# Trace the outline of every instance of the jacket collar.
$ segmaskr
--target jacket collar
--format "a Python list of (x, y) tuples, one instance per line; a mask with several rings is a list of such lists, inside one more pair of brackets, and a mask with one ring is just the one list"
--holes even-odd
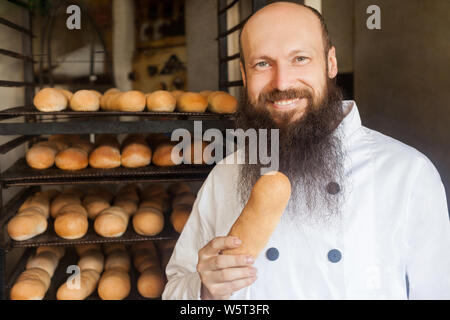
[(346, 115), (339, 125), (338, 124), (337, 130), (343, 135), (342, 137), (343, 141), (348, 142), (353, 133), (355, 133), (361, 126), (361, 120), (359, 112), (355, 101), (351, 100), (343, 100), (342, 103), (343, 110)]

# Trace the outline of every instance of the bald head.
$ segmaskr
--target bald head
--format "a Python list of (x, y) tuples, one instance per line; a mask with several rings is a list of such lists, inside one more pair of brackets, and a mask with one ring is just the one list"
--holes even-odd
[(315, 9), (305, 5), (288, 2), (275, 2), (260, 9), (248, 19), (241, 30), (239, 41), (241, 62), (245, 67), (245, 52), (249, 37), (253, 37), (255, 32), (262, 31), (264, 34), (265, 27), (279, 26), (279, 30), (297, 28), (311, 30), (321, 33), (321, 38), (324, 52), (326, 57), (332, 45), (325, 22), (321, 14)]

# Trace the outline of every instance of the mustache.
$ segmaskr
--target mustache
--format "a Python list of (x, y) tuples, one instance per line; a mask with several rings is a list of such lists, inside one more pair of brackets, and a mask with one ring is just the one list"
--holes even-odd
[(259, 95), (258, 99), (258, 103), (263, 104), (269, 101), (271, 102), (279, 100), (289, 100), (298, 98), (300, 99), (307, 98), (310, 102), (313, 96), (312, 93), (309, 89), (305, 88), (290, 88), (292, 89), (282, 90), (275, 89), (267, 92), (263, 92)]

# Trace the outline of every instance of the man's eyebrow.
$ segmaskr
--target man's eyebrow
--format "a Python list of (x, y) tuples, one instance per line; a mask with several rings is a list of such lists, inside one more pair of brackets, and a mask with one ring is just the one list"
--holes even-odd
[[(256, 55), (253, 58), (249, 59), (250, 64), (251, 63), (255, 60), (259, 60), (259, 59), (263, 60), (274, 61), (275, 59), (269, 56), (265, 55), (260, 56)], [(307, 53), (311, 52), (305, 49), (295, 49), (290, 52), (288, 56), (291, 57), (298, 54), (303, 53)]]

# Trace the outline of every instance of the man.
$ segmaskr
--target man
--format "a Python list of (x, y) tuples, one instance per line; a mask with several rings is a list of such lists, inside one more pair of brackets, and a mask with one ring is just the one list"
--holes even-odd
[(254, 183), (260, 175), (260, 165), (217, 164), (200, 189), (190, 217), (178, 241), (166, 270), (168, 281), (162, 299), (406, 299), (409, 280), (409, 299), (450, 298), (450, 227), (445, 192), (439, 175), (432, 163), (418, 151), (396, 140), (362, 126), (355, 101), (343, 101), (334, 80), (338, 70), (335, 52), (320, 14), (309, 7), (285, 2), (277, 2), (257, 11), (245, 24), (240, 38), (242, 49), (241, 70), (247, 98), (237, 113), (237, 127), (279, 129), (279, 144), (280, 170), (288, 176), (292, 185), (292, 196), (281, 220), (263, 251), (254, 262), (249, 256), (220, 254), (222, 250), (239, 246), (239, 239), (226, 236), (239, 215)]

